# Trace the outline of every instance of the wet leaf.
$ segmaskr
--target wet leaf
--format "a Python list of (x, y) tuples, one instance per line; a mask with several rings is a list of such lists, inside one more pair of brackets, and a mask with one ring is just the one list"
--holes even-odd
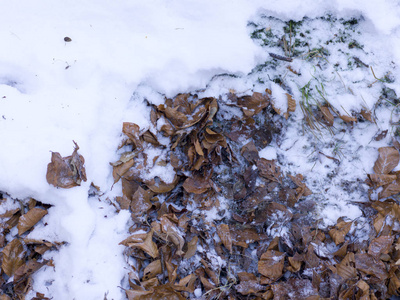
[(64, 158), (57, 152), (52, 152), (51, 163), (48, 164), (46, 178), (48, 183), (56, 187), (65, 188), (70, 188), (81, 185), (81, 181), (86, 181), (86, 172), (84, 166), (85, 159), (80, 155), (78, 153), (79, 146), (75, 142), (75, 147), (74, 151), (72, 155)]
[(47, 210), (42, 209), (35, 207), (30, 210), (25, 214), (20, 217), (19, 220), (17, 227), (18, 229), (18, 235), (22, 236), (21, 235), (30, 229), (35, 225), (47, 214)]
[(231, 254), (232, 252), (232, 238), (231, 238), (229, 226), (226, 224), (221, 224), (217, 226), (217, 233), (221, 240), (223, 244), (228, 250)]
[(272, 282), (275, 281), (282, 276), (285, 255), (281, 252), (272, 250), (269, 250), (262, 254), (262, 255), (258, 263), (258, 272), (263, 275), (269, 278)]
[(14, 275), (15, 271), (24, 264), (24, 259), (23, 259), (25, 251), (22, 244), (18, 239), (14, 239), (5, 246), (2, 252), (3, 256), (2, 269), (6, 275), (10, 277)]
[(379, 156), (375, 163), (373, 169), (376, 174), (387, 174), (395, 168), (398, 164), (400, 159), (400, 155), (398, 150), (396, 148), (392, 147), (382, 147), (378, 149), (379, 153)]

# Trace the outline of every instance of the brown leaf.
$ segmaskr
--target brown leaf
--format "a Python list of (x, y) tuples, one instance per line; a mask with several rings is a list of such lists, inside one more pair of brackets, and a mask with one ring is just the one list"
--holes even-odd
[(30, 210), (25, 214), (20, 217), (19, 220), (17, 227), (18, 229), (18, 235), (22, 236), (21, 235), (30, 229), (35, 225), (47, 214), (47, 210), (42, 209), (35, 207)]
[(109, 163), (113, 166), (113, 173), (114, 183), (118, 182), (120, 178), (124, 176), (131, 168), (135, 163), (134, 158), (138, 153), (139, 152), (127, 152), (123, 153), (118, 161), (113, 163)]
[(173, 288), (178, 291), (185, 291), (191, 293), (193, 293), (195, 289), (195, 282), (197, 278), (195, 274), (191, 274), (181, 279), (178, 284), (174, 285)]
[(15, 271), (21, 266), (24, 264), (24, 259), (23, 259), (25, 252), (24, 248), (22, 244), (18, 239), (14, 239), (5, 246), (2, 252), (3, 254), (2, 270), (3, 270), (5, 274), (10, 277), (14, 275)]
[(249, 162), (253, 164), (255, 164), (259, 159), (259, 154), (257, 149), (253, 141), (251, 141), (245, 145), (241, 148), (241, 153), (244, 158)]
[(149, 188), (152, 191), (158, 194), (166, 193), (171, 191), (175, 188), (179, 181), (180, 177), (176, 175), (175, 174), (173, 181), (170, 183), (166, 183), (159, 178), (160, 177), (155, 177), (155, 178), (151, 180), (145, 181), (145, 183)]
[(319, 107), (326, 121), (329, 126), (333, 126), (334, 121), (334, 117), (329, 108), (330, 107), (325, 106), (321, 106)]
[(188, 250), (187, 250), (185, 255), (184, 256), (185, 259), (188, 259), (192, 257), (197, 251), (197, 247), (198, 237), (196, 236), (194, 236), (191, 241), (187, 243)]
[(132, 236), (125, 240), (120, 243), (121, 244), (128, 246), (126, 247), (134, 248), (138, 248), (142, 250), (152, 257), (153, 258), (157, 258), (159, 255), (158, 249), (156, 245), (152, 240), (153, 234), (153, 230), (151, 230), (148, 234), (147, 232), (145, 239), (143, 240), (139, 238), (135, 241), (135, 236)]
[(192, 176), (194, 177), (189, 177), (184, 181), (183, 186), (186, 192), (190, 193), (199, 194), (205, 193), (211, 186), (208, 180), (205, 180), (205, 179), (198, 176)]
[(291, 112), (295, 112), (296, 106), (296, 102), (292, 97), (290, 94), (286, 93), (287, 99), (287, 106), (288, 104), (287, 112), (286, 112), (282, 115), (286, 118), (284, 119), (288, 119), (290, 111)]
[(381, 254), (385, 254), (389, 253), (389, 251), (392, 245), (394, 240), (394, 236), (381, 236), (372, 240), (369, 245), (368, 252), (368, 253), (376, 258), (379, 258)]
[(38, 262), (35, 260), (30, 260), (25, 264), (24, 264), (15, 271), (14, 276), (14, 282), (18, 282), (19, 281), (23, 278), (29, 277), (32, 274), (38, 270), (43, 266), (47, 264), (47, 261), (39, 262)]
[(360, 114), (361, 112), (361, 114), (367, 121), (374, 122), (374, 120), (372, 116), (372, 112), (370, 111), (365, 110), (361, 110)]
[(396, 175), (384, 174), (368, 174), (368, 176), (371, 181), (374, 185), (374, 188), (378, 188), (378, 187), (386, 185), (394, 181), (397, 177)]
[(238, 99), (237, 100), (238, 106), (241, 107), (243, 112), (246, 117), (251, 117), (257, 114), (262, 111), (265, 107), (267, 107), (270, 102), (269, 100), (269, 96), (267, 94), (263, 94), (256, 92), (254, 92), (252, 96), (245, 96)]
[(232, 252), (232, 238), (231, 238), (229, 226), (226, 224), (221, 224), (217, 226), (217, 233), (223, 244), (228, 250), (231, 254)]
[(355, 260), (354, 253), (350, 252), (343, 259), (340, 263), (336, 265), (337, 270), (337, 274), (346, 280), (349, 279), (354, 278), (358, 275), (357, 274), (355, 266)]
[(357, 122), (357, 119), (348, 115), (341, 115), (339, 116), (344, 122), (348, 123), (353, 122)]
[(272, 250), (269, 250), (262, 254), (262, 255), (258, 263), (258, 272), (263, 275), (267, 277), (273, 282), (280, 278), (282, 275), (283, 268), (285, 255), (281, 252)]
[(149, 190), (145, 190), (139, 186), (138, 188), (132, 197), (132, 199), (130, 207), (133, 215), (137, 218), (141, 217), (152, 207), (152, 203), (150, 201), (150, 194)]
[(335, 227), (337, 228), (333, 228), (329, 231), (329, 235), (331, 236), (337, 246), (338, 245), (344, 242), (344, 239), (346, 235), (350, 230), (352, 225), (352, 222), (346, 222), (342, 220), (339, 219), (338, 222)]
[(389, 197), (397, 194), (400, 193), (400, 178), (397, 178), (395, 181), (385, 186), (382, 191), (378, 194), (378, 198), (380, 199)]
[(122, 131), (129, 139), (133, 145), (135, 150), (136, 148), (141, 149), (143, 148), (142, 143), (140, 140), (140, 128), (137, 124), (128, 122), (124, 122), (123, 125)]
[(250, 280), (246, 281), (241, 281), (240, 284), (234, 286), (237, 291), (238, 292), (243, 295), (248, 295), (257, 293), (263, 290), (265, 290), (265, 288), (263, 285), (259, 284), (257, 280)]
[(57, 187), (66, 188), (70, 188), (81, 185), (81, 181), (86, 181), (86, 172), (84, 166), (84, 158), (77, 153), (79, 147), (74, 141), (75, 145), (75, 149), (72, 155), (64, 158), (57, 152), (52, 152), (51, 163), (48, 164), (46, 178), (48, 183), (53, 185)]
[(373, 169), (376, 174), (387, 174), (395, 168), (398, 164), (400, 159), (400, 155), (398, 150), (396, 148), (392, 147), (382, 147), (378, 149), (379, 153), (379, 156), (375, 163)]
[(374, 276), (381, 280), (385, 280), (388, 276), (388, 274), (386, 270), (385, 264), (381, 261), (368, 254), (363, 253), (361, 254), (356, 254), (355, 257), (355, 262), (357, 270), (364, 272), (366, 274)]
[(319, 299), (318, 295), (318, 291), (312, 286), (312, 281), (305, 279), (299, 279), (291, 278), (286, 282), (280, 282), (271, 286), (272, 290), (274, 294), (274, 299), (295, 299), (314, 300)]
[(148, 294), (146, 295), (140, 296), (139, 300), (185, 300), (185, 299), (181, 294), (177, 292), (168, 284), (158, 286), (154, 287), (154, 290), (152, 294)]
[(183, 255), (183, 251), (182, 251), (185, 241), (182, 235), (182, 234), (176, 225), (172, 222), (165, 216), (164, 216), (160, 218), (161, 229), (164, 234), (166, 234), (166, 236), (167, 240), (171, 241), (177, 248), (176, 254), (179, 255)]
[(290, 264), (291, 265), (286, 268), (291, 272), (294, 273), (299, 272), (302, 264), (302, 261), (297, 260), (293, 257), (288, 257), (288, 260)]
[(153, 278), (162, 272), (161, 264), (161, 260), (159, 259), (158, 259), (148, 264), (150, 265), (147, 265), (143, 272), (143, 280), (146, 281), (152, 278)]
[(279, 167), (275, 165), (277, 164), (275, 160), (268, 160), (264, 158), (260, 158), (257, 162), (257, 167), (259, 170), (259, 174), (260, 176), (270, 180), (273, 181), (280, 183), (281, 181), (281, 177), (282, 175)]

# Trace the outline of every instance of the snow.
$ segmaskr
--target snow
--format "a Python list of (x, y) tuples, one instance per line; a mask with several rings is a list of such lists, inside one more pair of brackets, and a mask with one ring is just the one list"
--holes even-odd
[[(106, 199), (112, 199), (119, 193), (118, 184), (112, 189), (113, 180), (109, 163), (118, 160), (116, 148), (121, 138), (121, 128), (124, 121), (137, 123), (143, 131), (150, 128), (149, 111), (144, 100), (157, 105), (178, 93), (207, 88), (201, 96), (222, 95), (234, 89), (238, 94), (264, 90), (266, 86), (253, 84), (252, 78), (245, 76), (258, 64), (270, 59), (265, 51), (249, 38), (248, 22), (264, 14), (283, 20), (320, 17), (327, 12), (346, 18), (364, 16), (359, 29), (363, 33), (358, 37), (367, 53), (358, 52), (360, 59), (373, 67), (376, 76), (382, 77), (394, 61), (400, 60), (400, 5), (395, 1), (310, 1), (269, 1), (267, 8), (264, 1), (176, 1), (151, 0), (147, 1), (65, 1), (57, 3), (48, 0), (22, 1), (3, 2), (0, 17), (2, 47), (0, 51), (0, 137), (3, 142), (0, 152), (0, 190), (19, 200), (29, 197), (54, 205), (44, 219), (48, 226), (39, 225), (29, 237), (68, 242), (57, 252), (48, 253), (54, 260), (55, 268), (46, 267), (35, 275), (35, 290), (57, 299), (101, 299), (107, 292), (109, 299), (123, 299), (123, 292), (119, 287), (126, 273), (120, 242), (128, 235), (129, 214), (122, 211), (116, 214)], [(268, 159), (284, 159), (283, 171), (303, 174), (317, 201), (323, 201), (319, 216), (329, 225), (345, 214), (351, 219), (361, 217), (361, 211), (351, 201), (361, 201), (366, 187), (356, 180), (371, 172), (378, 147), (387, 145), (389, 138), (374, 142), (375, 124), (364, 124), (347, 136), (333, 136), (337, 144), (323, 146), (319, 151), (331, 157), (342, 146), (345, 153), (340, 167), (335, 168), (326, 156), (320, 154), (318, 160), (309, 160), (315, 150), (307, 140), (295, 140), (299, 135), (298, 128), (289, 128), (280, 148), (266, 147), (259, 155)], [(373, 82), (370, 70), (345, 70), (335, 73), (331, 67), (322, 71), (296, 59), (291, 66), (303, 74), (297, 82), (291, 81), (289, 86), (295, 99), (302, 99), (297, 84), (303, 86), (317, 78), (330, 78), (331, 84), (325, 87), (334, 107), (343, 114), (366, 107), (371, 108), (378, 99), (381, 87), (378, 83), (366, 92), (366, 82)], [(73, 151), (73, 140), (77, 142), (84, 157), (88, 181), (81, 186), (68, 190), (58, 189), (48, 185), (45, 176), (52, 150), (68, 157)], [(156, 166), (148, 176), (158, 176), (166, 182), (173, 181), (172, 168)], [(378, 110), (377, 127), (386, 129), (392, 116), (391, 110)], [(346, 191), (339, 179), (334, 179), (326, 192), (320, 180), (331, 172), (336, 174), (349, 185)], [(286, 99), (280, 86), (271, 84), (277, 105), (285, 111)], [(103, 194), (101, 201), (88, 197), (90, 182), (100, 187)], [(331, 46), (331, 64), (343, 61), (339, 47)], [(315, 36), (323, 41), (332, 29), (321, 23), (320, 30), (315, 30)], [(303, 117), (298, 107), (291, 119), (298, 122)], [(210, 82), (215, 74), (234, 73), (237, 77), (216, 77)], [(387, 85), (400, 95), (400, 86), (395, 82)], [(207, 220), (218, 219), (216, 210), (210, 210)], [(232, 108), (221, 108), (226, 115), (239, 113)], [(398, 79), (399, 69), (392, 66), (392, 75)], [(202, 290), (195, 290), (195, 295), (200, 298)], [(70, 37), (72, 42), (65, 42), (63, 37)], [(342, 81), (352, 83), (344, 88)], [(269, 22), (266, 27), (278, 24)]]

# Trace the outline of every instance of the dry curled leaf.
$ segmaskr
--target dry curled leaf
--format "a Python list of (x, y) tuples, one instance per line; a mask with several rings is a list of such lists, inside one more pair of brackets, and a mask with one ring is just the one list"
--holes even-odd
[(80, 185), (82, 181), (87, 181), (84, 165), (85, 160), (84, 160), (83, 156), (78, 154), (79, 146), (75, 142), (75, 148), (72, 155), (67, 157), (61, 157), (60, 153), (56, 152), (52, 152), (51, 163), (48, 164), (46, 178), (48, 183), (61, 188), (71, 188)]
[(24, 258), (23, 260), (25, 250), (20, 240), (16, 239), (14, 239), (4, 247), (3, 252), (2, 250), (3, 256), (2, 269), (6, 275), (10, 277), (14, 275), (15, 271), (24, 264)]
[(329, 231), (329, 235), (331, 236), (337, 246), (338, 245), (344, 242), (344, 239), (346, 235), (350, 230), (352, 225), (352, 222), (346, 222), (342, 220), (339, 219), (337, 224), (336, 224), (335, 228), (333, 228)]
[(378, 159), (377, 159), (373, 168), (373, 169), (376, 174), (387, 174), (391, 171), (398, 165), (400, 159), (400, 155), (399, 152), (396, 148), (392, 147), (382, 147), (378, 149), (379, 153)]
[(217, 226), (217, 233), (223, 244), (228, 250), (231, 254), (232, 252), (232, 238), (231, 238), (229, 226), (226, 224), (221, 224)]
[(47, 214), (47, 210), (35, 207), (30, 210), (25, 214), (20, 217), (19, 220), (17, 227), (18, 229), (18, 235), (22, 236), (21, 235), (30, 229), (35, 225)]
[(330, 107), (325, 106), (321, 106), (319, 107), (328, 125), (329, 126), (333, 126), (334, 121), (334, 117), (329, 108)]
[(131, 248), (138, 248), (142, 250), (153, 258), (157, 258), (159, 256), (159, 252), (157, 247), (155, 243), (154, 243), (152, 239), (153, 235), (153, 230), (152, 230), (148, 233), (147, 233), (145, 238), (143, 239), (140, 237), (136, 235), (132, 236), (125, 240), (120, 243), (121, 244)]

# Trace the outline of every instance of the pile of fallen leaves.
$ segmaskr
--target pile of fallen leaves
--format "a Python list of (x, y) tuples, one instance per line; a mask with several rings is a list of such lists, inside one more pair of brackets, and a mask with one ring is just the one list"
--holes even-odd
[[(318, 221), (313, 218), (314, 203), (306, 197), (312, 193), (304, 183), (302, 174), (283, 174), (276, 161), (260, 158), (259, 151), (267, 146), (274, 138), (278, 139), (284, 120), (295, 107), (295, 101), (288, 94), (288, 111), (282, 112), (273, 106), (268, 89), (265, 94), (257, 93), (239, 97), (232, 93), (220, 98), (200, 98), (191, 94), (181, 94), (159, 106), (150, 105), (153, 128), (142, 130), (134, 123), (123, 123), (124, 140), (120, 147), (125, 150), (119, 161), (112, 163), (115, 182), (122, 180), (122, 196), (117, 199), (121, 208), (130, 210), (135, 224), (130, 228), (131, 236), (120, 243), (127, 247), (125, 251), (132, 268), (129, 273), (129, 287), (126, 291), (127, 299), (183, 299), (200, 297), (204, 299), (384, 299), (397, 294), (400, 287), (400, 247), (399, 230), (400, 208), (395, 200), (375, 201), (359, 204), (365, 207), (366, 219), (351, 221), (340, 218), (335, 226), (321, 230)], [(384, 188), (378, 194), (383, 198), (399, 193), (399, 172), (391, 172), (399, 160), (398, 150), (392, 147), (379, 149), (380, 155), (374, 167), (375, 174), (369, 174), (371, 189)], [(171, 165), (175, 175), (166, 182), (159, 176), (149, 177), (153, 169), (160, 167), (171, 171)], [(362, 227), (369, 240), (358, 240), (357, 231)], [(228, 114), (229, 108), (239, 109), (241, 113)]]
[[(11, 201), (20, 203), (18, 207), (7, 211), (0, 215), (1, 224), (0, 243), (1, 252), (0, 256), (1, 260), (1, 275), (0, 279), (1, 291), (0, 300), (19, 299), (25, 299), (26, 294), (32, 289), (33, 282), (32, 275), (34, 273), (44, 266), (53, 266), (52, 261), (41, 258), (45, 252), (49, 250), (55, 250), (61, 245), (44, 240), (38, 240), (27, 237), (29, 233), (34, 227), (48, 213), (47, 210), (50, 206), (39, 202), (33, 199), (24, 202), (0, 197), (0, 206), (4, 205), (9, 206), (6, 202)], [(49, 299), (40, 293), (36, 293), (35, 300), (42, 299)]]

